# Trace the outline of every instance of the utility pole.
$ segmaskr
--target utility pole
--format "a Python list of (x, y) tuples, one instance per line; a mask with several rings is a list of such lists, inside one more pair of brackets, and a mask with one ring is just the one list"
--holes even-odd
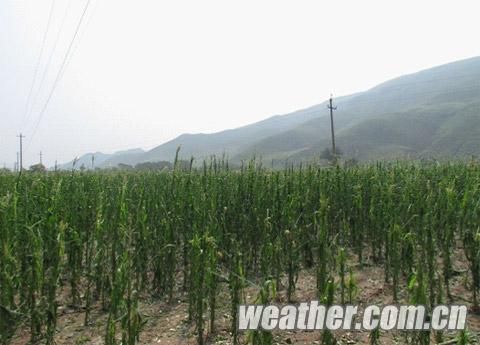
[(23, 168), (23, 138), (25, 138), (21, 132), (19, 136), (16, 137), (19, 137), (20, 143), (19, 166), (19, 171), (22, 172)]
[(329, 100), (329, 104), (327, 107), (330, 111), (331, 129), (332, 149), (332, 154), (334, 158), (335, 162), (336, 160), (336, 150), (335, 141), (334, 128), (333, 115), (333, 111), (337, 109), (337, 107), (334, 107), (333, 104), (333, 96), (331, 95)]
[(40, 164), (43, 165), (42, 158), (42, 151), (40, 151), (39, 156), (40, 160)]

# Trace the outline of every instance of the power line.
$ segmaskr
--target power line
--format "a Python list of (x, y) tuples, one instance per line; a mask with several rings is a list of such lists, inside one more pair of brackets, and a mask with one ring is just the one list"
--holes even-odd
[(98, 1), (94, 1), (92, 6), (91, 4), (89, 14), (85, 19), (85, 23), (82, 30), (79, 34), (79, 36), (75, 45), (73, 48), (71, 55), (66, 64), (67, 68), (71, 60), (81, 43), (95, 14), (96, 10), (97, 12), (99, 2)]
[(77, 25), (72, 39), (65, 54), (60, 68), (55, 79), (49, 94), (45, 103), (41, 110), (37, 121), (35, 125), (31, 136), (27, 146), (27, 150), (30, 145), (41, 121), (51, 99), (55, 90), (64, 71), (68, 57), (72, 48), (88, 8), (91, 0), (87, 0), (86, 4), (84, 8), (81, 16)]
[(43, 37), (39, 56), (35, 67), (34, 74), (28, 95), (26, 105), (23, 116), (23, 121), (25, 121), (25, 119), (30, 108), (31, 100), (32, 93), (35, 85), (38, 73), (39, 68), (43, 54), (43, 53), (45, 46), (47, 37), (51, 23), (51, 19), (52, 19), (55, 2), (55, 0), (52, 0), (48, 19), (46, 28)]
[(24, 119), (23, 124), (26, 124), (28, 121), (32, 112), (32, 110), (35, 105), (43, 86), (46, 79), (47, 73), (50, 67), (53, 56), (55, 52), (63, 30), (66, 21), (67, 15), (72, 3), (72, 0), (70, 0), (67, 6), (65, 7), (65, 11), (58, 31), (55, 39), (54, 44), (51, 50), (44, 70), (36, 93), (33, 99), (32, 104), (27, 115), (26, 119)]

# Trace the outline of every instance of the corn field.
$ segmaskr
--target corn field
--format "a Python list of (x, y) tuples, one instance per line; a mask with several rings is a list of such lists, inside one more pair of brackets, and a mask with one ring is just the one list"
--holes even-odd
[[(59, 304), (67, 304), (82, 311), (85, 325), (90, 325), (92, 311), (99, 307), (108, 316), (102, 336), (106, 345), (139, 343), (145, 321), (138, 303), (148, 298), (172, 301), (179, 293), (187, 296), (189, 321), (195, 329), (196, 342), (201, 345), (208, 342), (206, 335), (215, 333), (218, 305), (227, 302), (229, 312), (231, 343), (272, 344), (272, 334), (261, 331), (239, 335), (236, 330), (238, 304), (246, 302), (244, 290), (250, 286), (258, 287), (257, 303), (267, 303), (283, 291), (288, 301), (294, 301), (299, 273), (304, 270), (312, 271), (316, 280), (316, 296), (325, 303), (354, 303), (357, 292), (351, 257), (360, 265), (378, 265), (382, 270), (394, 303), (404, 301), (431, 306), (452, 301), (451, 281), (456, 273), (452, 256), (459, 251), (466, 259), (469, 270), (465, 273), (468, 292), (464, 297), (472, 310), (479, 311), (480, 262), (480, 165), (457, 163), (420, 166), (413, 164), (379, 164), (370, 166), (321, 168), (308, 166), (272, 171), (253, 161), (233, 171), (226, 162), (213, 160), (198, 168), (175, 169), (169, 172), (54, 172), (43, 174), (0, 174), (0, 344), (9, 344), (19, 328), (28, 329), (31, 343), (55, 344)], [(410, 338), (411, 343), (427, 344), (434, 335), (420, 333)], [(323, 344), (334, 344), (334, 335), (324, 331)], [(227, 291), (228, 301), (218, 301), (219, 291)]]

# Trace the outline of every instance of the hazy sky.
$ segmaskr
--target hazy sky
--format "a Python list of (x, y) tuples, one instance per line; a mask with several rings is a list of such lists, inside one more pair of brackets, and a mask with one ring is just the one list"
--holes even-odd
[[(182, 133), (211, 132), (236, 127), (319, 103), (332, 94), (342, 95), (367, 89), (387, 79), (439, 64), (479, 55), (480, 11), (479, 1), (444, 0), (382, 1), (226, 0), (91, 0), (87, 12), (66, 67), (44, 113), (40, 116), (87, 0), (55, 0), (41, 60), (36, 68), (52, 4), (51, 0), (0, 0), (0, 163), (11, 167), (16, 158), (19, 131), (26, 135), (24, 167), (37, 162), (41, 149), (46, 163), (64, 162), (84, 153), (95, 151), (110, 152), (134, 147), (151, 148)], [(31, 111), (25, 110), (36, 70), (36, 82), (30, 97)]]

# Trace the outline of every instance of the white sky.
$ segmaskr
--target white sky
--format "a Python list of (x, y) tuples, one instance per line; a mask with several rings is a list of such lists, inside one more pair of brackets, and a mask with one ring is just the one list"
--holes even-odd
[[(87, 0), (56, 0), (33, 95), (36, 101), (29, 116), (25, 119), (26, 104), (50, 11), (51, 0), (0, 0), (0, 164), (12, 167), (18, 148), (17, 134), (22, 131), (26, 135), (24, 167), (37, 162), (40, 149), (48, 166), (55, 161), (64, 162), (87, 152), (96, 151), (108, 152), (137, 147), (149, 149), (182, 133), (212, 132), (236, 127), (320, 103), (332, 93), (342, 95), (367, 89), (387, 79), (443, 63), (479, 55), (480, 7), (478, 0), (352, 1), (262, 0), (92, 0), (67, 66), (35, 133), (35, 126)], [(59, 31), (60, 37), (42, 87), (38, 88)], [(68, 13), (61, 29), (64, 13)]]

